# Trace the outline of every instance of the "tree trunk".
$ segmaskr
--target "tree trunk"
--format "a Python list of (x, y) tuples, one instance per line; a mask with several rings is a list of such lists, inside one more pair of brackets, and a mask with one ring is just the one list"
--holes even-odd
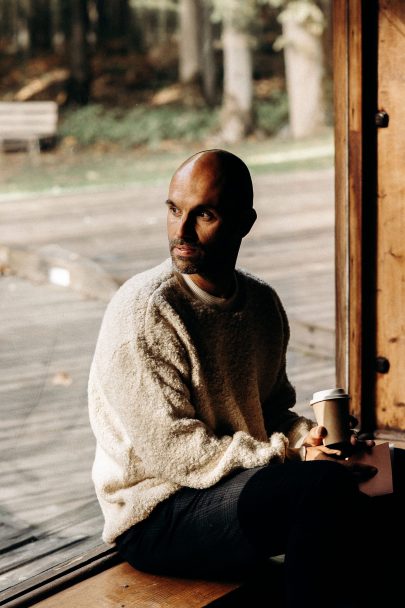
[(0, 24), (0, 28), (2, 40), (4, 47), (8, 53), (16, 51), (12, 47), (11, 49), (12, 44), (13, 32), (13, 16), (12, 5), (8, 2), (2, 2), (1, 7)]
[(158, 13), (158, 22), (157, 26), (158, 34), (158, 38), (159, 44), (164, 44), (167, 40), (168, 14), (166, 6), (166, 0), (160, 0), (159, 4)]
[(179, 81), (184, 84), (189, 84), (197, 81), (199, 77), (200, 71), (199, 43), (198, 36), (199, 31), (198, 12), (198, 7), (197, 0), (181, 0), (180, 4), (179, 53)]
[(129, 37), (131, 13), (128, 0), (96, 0), (96, 7), (98, 19), (97, 34), (97, 40), (99, 48), (110, 48), (114, 51), (126, 52), (129, 45)]
[(89, 102), (91, 75), (89, 53), (86, 36), (88, 27), (87, 5), (86, 0), (68, 0), (67, 5), (69, 13), (69, 51), (71, 75), (68, 86), (68, 101), (84, 105)]
[(221, 114), (222, 122), (222, 133), (225, 140), (230, 143), (240, 141), (252, 128), (252, 60), (250, 44), (250, 37), (246, 28), (237, 27), (232, 19), (225, 16), (223, 26), (224, 79), (223, 105)]
[(31, 49), (34, 51), (47, 51), (51, 50), (51, 18), (50, 4), (49, 0), (31, 0), (30, 17), (30, 31)]
[(55, 53), (60, 54), (65, 50), (65, 35), (63, 25), (62, 12), (62, 8), (58, 0), (51, 0), (51, 32), (52, 46)]
[(127, 25), (128, 47), (128, 52), (137, 52), (142, 53), (144, 49), (143, 33), (140, 21), (140, 13), (138, 8), (129, 2), (128, 9), (128, 21)]
[(102, 49), (107, 39), (108, 31), (108, 17), (106, 13), (106, 6), (105, 0), (96, 0), (97, 20), (97, 45)]
[[(30, 3), (26, 0), (20, 0), (19, 2), (13, 3), (12, 8), (14, 15), (15, 24), (14, 25), (14, 38), (15, 40), (14, 47), (16, 51), (23, 59), (27, 59), (30, 53), (30, 33), (29, 29)], [(9, 31), (12, 31), (11, 26)]]
[(216, 101), (216, 90), (217, 72), (215, 60), (215, 56), (213, 46), (213, 25), (211, 19), (212, 7), (206, 0), (202, 0), (200, 10), (202, 25), (201, 50), (201, 61), (202, 83), (203, 94), (206, 101), (210, 106), (214, 106)]
[(111, 5), (110, 17), (109, 21), (112, 28), (112, 36), (114, 41), (114, 46), (116, 50), (119, 50), (124, 53), (128, 50), (129, 40), (129, 26), (130, 12), (128, 0), (115, 0)]
[(325, 125), (325, 112), (322, 88), (323, 82), (323, 50), (321, 37), (310, 32), (303, 24), (299, 23), (293, 18), (283, 20), (283, 35), (286, 41), (284, 51), (289, 109), (289, 116), (291, 135), (295, 138), (301, 138), (314, 134), (320, 126)]

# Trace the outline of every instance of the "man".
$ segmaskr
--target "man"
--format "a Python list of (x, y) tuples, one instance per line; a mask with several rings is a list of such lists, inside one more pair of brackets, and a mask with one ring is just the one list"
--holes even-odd
[[(270, 285), (235, 267), (241, 242), (256, 221), (251, 178), (246, 165), (236, 156), (223, 150), (208, 150), (194, 155), (182, 164), (171, 180), (167, 204), (167, 223), (171, 260), (126, 282), (112, 300), (104, 317), (91, 370), (89, 385), (90, 418), (98, 442), (92, 476), (105, 519), (103, 538), (107, 543), (116, 543), (123, 556), (135, 567), (154, 572), (184, 576), (231, 577), (248, 574), (271, 555), (285, 554), (288, 605), (308, 605), (314, 601), (313, 572), (316, 568), (319, 593), (328, 588), (340, 571), (350, 524), (359, 494), (354, 477), (374, 474), (370, 468), (337, 459), (341, 453), (321, 445), (325, 429), (292, 412), (296, 394), (288, 379), (285, 364), (289, 331), (287, 318), (279, 298)], [(326, 541), (331, 550), (327, 565), (320, 549)]]

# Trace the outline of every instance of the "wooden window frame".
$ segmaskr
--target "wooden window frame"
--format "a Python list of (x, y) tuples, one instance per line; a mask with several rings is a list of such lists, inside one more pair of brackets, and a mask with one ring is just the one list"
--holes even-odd
[(333, 4), (335, 143), (335, 227), (336, 341), (336, 369), (338, 385), (347, 388), (352, 398), (352, 413), (359, 419), (362, 431), (372, 435), (375, 430), (375, 324), (376, 320), (375, 303), (377, 189), (377, 144), (374, 117), (377, 110), (377, 44), (378, 0), (334, 0)]

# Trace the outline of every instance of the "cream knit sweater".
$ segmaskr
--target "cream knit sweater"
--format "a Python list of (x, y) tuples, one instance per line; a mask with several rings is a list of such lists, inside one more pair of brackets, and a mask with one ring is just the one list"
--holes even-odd
[(91, 425), (97, 440), (93, 479), (105, 520), (103, 539), (109, 543), (131, 526), (147, 517), (156, 505), (184, 486), (200, 489), (210, 487), (235, 468), (250, 468), (284, 460), (287, 445), (297, 447), (314, 423), (290, 411), (295, 401), (295, 393), (286, 376), (285, 356), (289, 333), (286, 316), (278, 297), (270, 286), (245, 272), (237, 271), (239, 294), (231, 309), (223, 310), (200, 302), (168, 260), (158, 267), (135, 276), (124, 284), (113, 297), (105, 313), (98, 339), (89, 379), (89, 409)]

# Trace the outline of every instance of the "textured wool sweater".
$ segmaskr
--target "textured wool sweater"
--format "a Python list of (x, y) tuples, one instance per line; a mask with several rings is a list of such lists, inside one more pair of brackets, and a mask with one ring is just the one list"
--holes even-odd
[(210, 487), (236, 468), (250, 468), (284, 460), (287, 446), (298, 447), (314, 422), (296, 415), (290, 408), (295, 404), (295, 392), (286, 375), (285, 360), (289, 331), (286, 315), (278, 297), (269, 285), (245, 272), (237, 270), (238, 294), (229, 310), (203, 304), (190, 290), (181, 275), (174, 270), (170, 259), (155, 268), (133, 277), (120, 288), (107, 307), (100, 330), (89, 378), (89, 411), (92, 428), (97, 440), (96, 453), (92, 473), (96, 491), (105, 519), (103, 538), (109, 544), (131, 526), (147, 517), (158, 504), (184, 486), (199, 489)]

